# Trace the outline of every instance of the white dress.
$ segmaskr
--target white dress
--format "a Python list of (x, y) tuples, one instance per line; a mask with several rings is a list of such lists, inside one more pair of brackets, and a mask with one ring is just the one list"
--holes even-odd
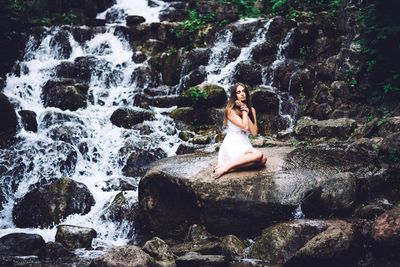
[(227, 133), (223, 141), (219, 150), (218, 157), (218, 166), (220, 166), (234, 161), (253, 148), (248, 138), (248, 134), (230, 121), (228, 119), (227, 126)]

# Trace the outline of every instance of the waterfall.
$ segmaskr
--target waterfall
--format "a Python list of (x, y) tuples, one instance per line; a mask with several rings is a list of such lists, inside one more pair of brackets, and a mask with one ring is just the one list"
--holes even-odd
[[(286, 94), (279, 91), (274, 87), (273, 78), (276, 70), (279, 66), (283, 65), (286, 61), (285, 57), (284, 52), (290, 43), (291, 38), (294, 32), (294, 27), (288, 31), (285, 37), (282, 41), (278, 46), (277, 54), (273, 63), (269, 66), (263, 68), (263, 78), (262, 76), (263, 85), (276, 93), (279, 103), (279, 108), (278, 113), (281, 118), (286, 122), (286, 129), (280, 130), (279, 134), (283, 136), (292, 132), (295, 124), (295, 118), (297, 111), (297, 107), (293, 97), (291, 96), (290, 92), (292, 80), (294, 73), (290, 76), (289, 87)], [(289, 112), (284, 112), (283, 107), (286, 100), (291, 108)]]
[[(133, 50), (127, 39), (116, 33), (114, 25), (109, 25), (104, 32), (98, 33), (86, 42), (80, 43), (74, 39), (71, 28), (66, 26), (45, 28), (41, 38), (29, 36), (23, 60), (19, 62), (21, 73), (8, 75), (4, 92), (17, 110), (31, 110), (37, 114), (38, 129), (37, 133), (24, 130), (22, 125), (18, 134), (19, 142), (9, 149), (0, 150), (0, 171), (2, 176), (1, 185), (6, 200), (0, 213), (0, 236), (14, 232), (28, 232), (41, 234), (46, 241), (54, 241), (56, 226), (43, 229), (17, 229), (12, 220), (12, 210), (15, 200), (25, 195), (36, 184), (41, 184), (65, 176), (85, 184), (93, 195), (96, 203), (86, 215), (75, 214), (67, 217), (60, 223), (94, 228), (98, 234), (93, 243), (93, 247), (100, 246), (108, 247), (124, 244), (131, 239), (129, 226), (102, 219), (101, 216), (119, 191), (112, 191), (105, 192), (104, 188), (109, 181), (123, 177), (137, 184), (140, 177), (124, 177), (121, 170), (129, 155), (136, 148), (146, 150), (160, 148), (169, 156), (173, 156), (180, 142), (173, 120), (164, 113), (171, 109), (150, 107), (156, 120), (142, 122), (152, 130), (146, 135), (140, 134), (138, 130), (119, 128), (111, 123), (110, 118), (113, 112), (119, 107), (132, 107), (135, 95), (143, 90), (147, 85), (139, 85), (131, 77), (139, 68), (147, 66), (147, 61), (137, 64), (132, 61)], [(41, 97), (42, 89), (47, 81), (57, 79), (57, 67), (64, 63), (73, 63), (78, 57), (94, 57), (99, 62), (92, 68), (89, 84), (87, 107), (73, 111), (44, 106)], [(60, 129), (68, 129), (72, 134), (68, 143), (59, 139), (57, 134)], [(70, 52), (55, 41), (58, 34), (65, 34)], [(137, 190), (125, 191), (125, 197), (137, 202)], [(148, 1), (136, 1), (129, 6), (132, 10)], [(117, 1), (117, 5), (122, 8), (127, 5), (127, 1)], [(148, 18), (152, 18), (154, 10), (150, 7), (151, 14), (141, 13)], [(76, 157), (76, 164), (68, 164), (70, 157)], [(127, 152), (121, 153), (120, 148), (126, 148)], [(83, 146), (86, 153), (80, 153)], [(68, 118), (67, 121), (59, 118)]]
[[(147, 23), (154, 22), (159, 22), (159, 15), (160, 11), (168, 7), (169, 4), (163, 1), (159, 0), (154, 0), (150, 1), (144, 0), (116, 0), (115, 6), (114, 5), (103, 12), (97, 15), (97, 19), (106, 19), (108, 14), (115, 14), (114, 18), (111, 21), (112, 23), (125, 24), (125, 18), (129, 15), (137, 15), (145, 17)], [(151, 5), (148, 3), (151, 2)]]
[[(207, 77), (204, 83), (209, 83), (221, 85), (226, 91), (233, 83), (233, 75), (238, 64), (243, 61), (250, 59), (252, 50), (259, 44), (265, 42), (269, 27), (273, 19), (270, 19), (263, 27), (259, 29), (246, 47), (242, 47), (239, 55), (233, 62), (228, 62), (228, 49), (232, 44), (232, 32), (226, 29), (222, 34), (218, 34), (215, 42), (212, 51), (208, 64), (206, 68), (207, 73)], [(254, 19), (247, 19), (249, 20), (240, 21), (232, 26), (239, 26), (244, 23), (249, 23), (254, 21)]]

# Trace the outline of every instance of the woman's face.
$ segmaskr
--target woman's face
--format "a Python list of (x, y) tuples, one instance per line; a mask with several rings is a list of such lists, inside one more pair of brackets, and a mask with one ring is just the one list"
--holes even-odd
[(236, 94), (237, 100), (244, 102), (246, 101), (246, 92), (244, 87), (240, 85), (236, 88)]

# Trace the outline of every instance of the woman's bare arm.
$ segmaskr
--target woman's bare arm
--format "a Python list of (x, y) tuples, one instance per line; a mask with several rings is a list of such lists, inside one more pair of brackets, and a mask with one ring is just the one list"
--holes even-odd
[(242, 117), (238, 116), (234, 110), (232, 109), (228, 111), (227, 117), (233, 124), (237, 126), (244, 131), (249, 131), (249, 124), (250, 118), (249, 120), (247, 112), (242, 112)]
[(258, 133), (258, 130), (256, 116), (256, 112), (254, 108), (252, 106), (252, 111), (254, 119), (254, 124), (250, 119), (249, 117), (248, 120), (249, 128), (251, 135), (252, 133), (252, 136), (256, 137)]

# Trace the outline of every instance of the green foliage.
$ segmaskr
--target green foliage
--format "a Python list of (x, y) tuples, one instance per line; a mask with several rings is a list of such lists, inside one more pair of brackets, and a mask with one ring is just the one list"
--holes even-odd
[(190, 98), (191, 102), (196, 106), (197, 105), (201, 105), (206, 100), (208, 96), (207, 92), (203, 89), (195, 86), (196, 87), (191, 87), (187, 90), (185, 91), (184, 95)]
[(291, 18), (295, 18), (299, 15), (299, 11), (311, 11), (315, 12), (326, 11), (330, 12), (332, 14), (336, 14), (337, 10), (342, 3), (342, 0), (264, 0), (263, 2), (264, 6), (274, 14), (284, 15), (289, 14)]
[(396, 56), (399, 50), (400, 30), (400, 17), (397, 10), (398, 0), (387, 0), (385, 1), (376, 1), (371, 5), (359, 12), (358, 21), (361, 26), (361, 37), (359, 42), (363, 53), (367, 60), (364, 68), (359, 75), (364, 79), (363, 84), (360, 88), (367, 97), (371, 103), (375, 103), (381, 100), (387, 95), (400, 97), (400, 62)]
[(237, 5), (240, 14), (240, 18), (256, 17), (261, 15), (261, 10), (257, 8), (256, 9), (256, 4), (257, 0), (233, 0), (229, 1), (227, 0), (223, 0), (223, 2), (228, 2), (233, 3), (236, 7)]

